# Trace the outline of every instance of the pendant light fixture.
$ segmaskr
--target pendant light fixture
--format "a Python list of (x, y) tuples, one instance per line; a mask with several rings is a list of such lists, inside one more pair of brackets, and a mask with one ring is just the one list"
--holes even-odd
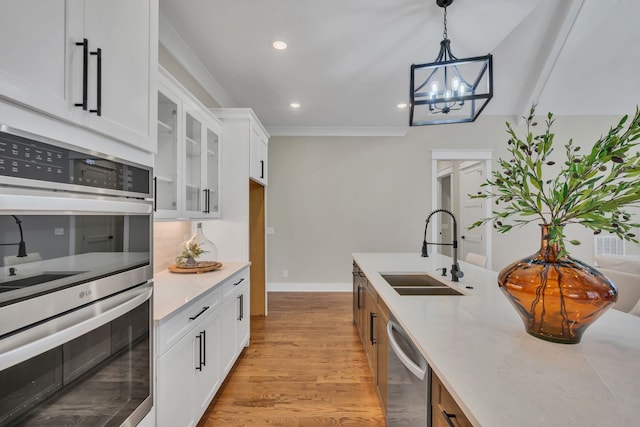
[(444, 24), (443, 39), (440, 43), (440, 50), (435, 62), (411, 65), (410, 100), (410, 126), (416, 126), (452, 123), (473, 122), (486, 106), (493, 95), (492, 54), (483, 56), (459, 59), (452, 54), (447, 31), (447, 7), (451, 5), (454, 0), (436, 0), (436, 4), (443, 8)]

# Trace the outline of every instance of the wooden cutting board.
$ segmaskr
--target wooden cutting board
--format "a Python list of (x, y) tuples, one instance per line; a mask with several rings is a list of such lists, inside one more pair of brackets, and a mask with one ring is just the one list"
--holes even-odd
[(174, 264), (169, 265), (168, 270), (174, 273), (189, 274), (199, 274), (203, 273), (217, 270), (222, 267), (222, 263), (218, 262), (205, 261), (201, 261), (195, 266), (178, 266)]

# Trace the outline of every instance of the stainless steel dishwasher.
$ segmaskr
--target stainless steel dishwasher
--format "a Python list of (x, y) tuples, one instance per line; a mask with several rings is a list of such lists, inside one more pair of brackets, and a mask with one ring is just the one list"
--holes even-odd
[(387, 408), (387, 427), (431, 427), (429, 394), (430, 372), (427, 362), (402, 328), (392, 316), (387, 325), (387, 333), (389, 338)]

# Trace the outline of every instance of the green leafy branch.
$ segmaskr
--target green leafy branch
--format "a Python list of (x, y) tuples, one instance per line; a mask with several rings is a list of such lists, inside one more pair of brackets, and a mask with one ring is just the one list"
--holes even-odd
[(197, 242), (187, 242), (184, 247), (181, 255), (176, 258), (176, 265), (184, 264), (183, 263), (190, 258), (194, 259), (200, 256), (201, 254), (206, 253)]
[[(552, 157), (555, 134), (551, 130), (554, 120), (552, 113), (547, 113), (545, 132), (535, 135), (531, 129), (537, 126), (534, 104), (526, 118), (527, 132), (525, 138), (519, 138), (511, 124), (507, 122), (509, 160), (498, 159), (498, 168), (482, 186), (487, 190), (468, 196), (479, 199), (495, 199), (495, 206), (491, 217), (475, 222), (470, 228), (475, 228), (491, 222), (500, 233), (506, 233), (516, 226), (522, 226), (537, 220), (549, 226), (549, 242), (563, 245), (563, 225), (575, 223), (583, 225), (598, 234), (604, 231), (615, 235), (622, 239), (639, 243), (632, 230), (640, 225), (632, 220), (626, 208), (638, 203), (640, 199), (640, 153), (635, 150), (640, 140), (640, 109), (636, 108), (635, 115), (625, 128), (629, 118), (626, 114), (616, 126), (609, 129), (608, 133), (596, 141), (590, 152), (581, 155), (581, 147), (575, 145), (571, 138), (564, 147), (565, 160), (558, 166)], [(580, 244), (579, 240), (571, 240), (571, 244)]]

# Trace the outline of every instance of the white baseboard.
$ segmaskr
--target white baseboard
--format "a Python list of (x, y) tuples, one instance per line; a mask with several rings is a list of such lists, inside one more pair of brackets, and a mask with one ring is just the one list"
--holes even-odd
[(267, 292), (352, 292), (353, 287), (352, 283), (309, 283), (279, 282), (267, 282)]

